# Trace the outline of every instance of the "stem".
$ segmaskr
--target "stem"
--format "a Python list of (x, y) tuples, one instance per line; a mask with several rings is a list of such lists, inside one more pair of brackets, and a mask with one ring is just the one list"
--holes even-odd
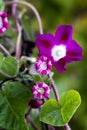
[(39, 129), (36, 125), (31, 119), (29, 116), (30, 115), (26, 115), (27, 123), (30, 123), (35, 130), (39, 130)]
[(41, 121), (42, 130), (49, 130), (48, 125), (42, 122)]
[(53, 126), (49, 125), (48, 124), (48, 129), (51, 130), (55, 130), (55, 128)]
[(20, 60), (21, 52), (21, 45), (22, 47), (21, 43), (22, 29), (21, 25), (19, 23), (17, 12), (16, 4), (14, 4), (16, 2), (19, 0), (13, 0), (14, 3), (13, 2), (12, 7), (12, 14), (14, 18), (16, 23), (16, 27), (18, 34), (16, 46), (16, 59), (19, 60)]
[(9, 1), (5, 3), (6, 5), (11, 4), (21, 4), (26, 6), (31, 9), (34, 13), (36, 17), (38, 24), (38, 26), (40, 34), (43, 34), (43, 31), (42, 24), (40, 16), (38, 12), (34, 6), (28, 2), (22, 1)]
[(23, 56), (22, 55), (21, 60), (30, 61), (31, 63), (35, 63), (36, 62), (36, 58), (34, 57)]
[(53, 79), (51, 78), (53, 77), (49, 75), (49, 77), (51, 82), (51, 86), (54, 92), (56, 100), (59, 101), (59, 94), (55, 84)]
[(15, 80), (16, 82), (15, 78), (17, 77), (12, 77), (14, 78), (8, 78), (6, 79), (1, 82), (0, 81), (0, 86), (2, 86), (5, 82), (10, 81), (14, 81)]
[(30, 107), (28, 107), (27, 113), (24, 115), (29, 116), (30, 113), (32, 108)]
[(11, 76), (1, 70), (0, 69), (0, 74), (1, 74), (6, 77), (9, 78), (14, 78), (16, 76)]
[(0, 50), (1, 50), (8, 56), (10, 56), (10, 54), (2, 44), (0, 44)]
[[(16, 28), (18, 32), (18, 22), (17, 9), (16, 4), (13, 3), (12, 6), (12, 16), (14, 17), (16, 24)], [(13, 2), (17, 2), (19, 0), (13, 0)]]
[(21, 52), (21, 45), (22, 47), (21, 40), (22, 32), (22, 28), (18, 22), (18, 26), (17, 24), (18, 28), (18, 34), (16, 46), (16, 59), (19, 60), (20, 60)]
[(32, 121), (29, 115), (32, 108), (30, 107), (28, 107), (28, 110), (26, 114), (25, 115), (27, 122), (28, 123), (30, 123), (35, 130), (39, 130), (35, 123)]
[(71, 129), (67, 123), (64, 127), (65, 129), (66, 130), (71, 130)]

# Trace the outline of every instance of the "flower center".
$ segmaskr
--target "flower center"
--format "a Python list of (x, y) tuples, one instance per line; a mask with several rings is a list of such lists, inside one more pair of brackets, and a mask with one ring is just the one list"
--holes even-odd
[(37, 91), (41, 94), (44, 94), (44, 89), (43, 88), (39, 88)]
[(65, 56), (66, 56), (66, 46), (62, 45), (58, 45), (60, 46), (54, 46), (52, 50), (52, 56), (55, 61), (57, 61)]
[(0, 30), (3, 26), (3, 21), (1, 16), (0, 19)]
[(41, 70), (46, 70), (47, 69), (47, 65), (46, 62), (42, 62), (40, 66)]

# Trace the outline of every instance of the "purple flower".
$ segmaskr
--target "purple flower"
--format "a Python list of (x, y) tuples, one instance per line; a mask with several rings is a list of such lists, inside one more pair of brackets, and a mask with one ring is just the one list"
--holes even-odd
[(41, 56), (36, 62), (35, 65), (37, 72), (43, 75), (47, 75), (51, 72), (52, 66), (51, 60), (50, 60), (46, 57), (45, 56)]
[(47, 75), (51, 72), (52, 68), (52, 63), (50, 59), (49, 60), (46, 56), (43, 56), (39, 57), (39, 59), (34, 63), (36, 64), (33, 64), (30, 68), (30, 72), (29, 70), (30, 74), (38, 75), (41, 74), (43, 75)]
[(7, 13), (3, 12), (0, 12), (0, 34), (4, 33), (8, 28), (8, 24)]
[(78, 61), (82, 60), (82, 48), (77, 44), (75, 40), (72, 40), (72, 26), (66, 25), (60, 25), (57, 29), (55, 33), (55, 36), (54, 36), (51, 34), (41, 34), (37, 36), (36, 43), (37, 46), (39, 51), (39, 56), (42, 56), (43, 55), (49, 58), (52, 62), (52, 63), (60, 73), (65, 71), (66, 69), (66, 64), (67, 64), (74, 61)]
[(48, 99), (50, 91), (50, 87), (46, 84), (43, 82), (38, 82), (37, 84), (32, 87), (32, 92), (34, 96), (34, 98), (39, 99)]

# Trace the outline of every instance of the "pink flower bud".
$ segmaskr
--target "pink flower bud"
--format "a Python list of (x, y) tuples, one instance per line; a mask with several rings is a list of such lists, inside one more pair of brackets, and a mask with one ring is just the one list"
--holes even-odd
[(30, 107), (33, 108), (40, 108), (41, 106), (44, 102), (42, 100), (32, 99), (31, 99), (29, 103)]

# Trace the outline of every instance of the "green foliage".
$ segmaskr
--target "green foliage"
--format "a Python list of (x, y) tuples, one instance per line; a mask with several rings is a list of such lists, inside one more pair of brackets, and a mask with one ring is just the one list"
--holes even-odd
[(4, 1), (2, 0), (0, 0), (0, 11), (3, 11), (4, 9)]
[(3, 73), (3, 72), (10, 76), (10, 77), (13, 76), (17, 75), (18, 71), (18, 63), (16, 59), (14, 57), (10, 56), (6, 58), (5, 59), (2, 53), (0, 53), (0, 80), (4, 80), (6, 77)]
[[(87, 107), (86, 101), (87, 97), (86, 81), (87, 77), (87, 72), (86, 74), (87, 68), (87, 64), (86, 66), (87, 58), (87, 47), (86, 43), (87, 39), (87, 29), (86, 31), (87, 25), (87, 11), (86, 13), (87, 7), (87, 0), (84, 0), (84, 2), (80, 0), (70, 0), (72, 1), (66, 0), (67, 1), (63, 0), (41, 0), (35, 1), (37, 0), (33, 0), (29, 3), (33, 3), (38, 10), (40, 14), (42, 21), (43, 25), (44, 33), (49, 32), (55, 32), (55, 28), (60, 24), (69, 24), (73, 25), (74, 29), (74, 37), (81, 45), (84, 49), (83, 56), (84, 54), (84, 60), (80, 63), (75, 63), (67, 67), (67, 71), (63, 74), (62, 75), (58, 74), (55, 70), (55, 74), (54, 79), (55, 80), (58, 87), (59, 93), (63, 92), (65, 90), (72, 89), (70, 88), (76, 89), (80, 92), (82, 99), (82, 104), (80, 108), (70, 123), (72, 129), (76, 130), (79, 129), (87, 130)], [(30, 13), (29, 10), (27, 12), (28, 14), (26, 18), (25, 12), (24, 15), (25, 19), (23, 18), (24, 25), (29, 34), (31, 40), (35, 39), (35, 37), (33, 33), (36, 25), (36, 28), (38, 33), (38, 29), (37, 25), (36, 20), (32, 21), (32, 17), (31, 12)], [(17, 33), (13, 32), (13, 31), (10, 27), (9, 30), (5, 33), (8, 37), (10, 36), (12, 44), (14, 44), (16, 40), (17, 36)], [(15, 74), (12, 74), (14, 73), (15, 65), (13, 65), (9, 71), (8, 73), (8, 70), (5, 72), (11, 76), (11, 73), (14, 77)], [(3, 11), (4, 9), (4, 0), (0, 0), (0, 11)], [(10, 15), (8, 15), (9, 17), (9, 23), (13, 24), (13, 26), (15, 25), (14, 22), (15, 24), (13, 17), (10, 21)], [(6, 77), (0, 74), (0, 80), (2, 80), (6, 79)], [(3, 60), (3, 59), (1, 55), (0, 53), (0, 68)], [(5, 41), (3, 38), (1, 42), (3, 44)], [(19, 12), (23, 12), (24, 8), (23, 6), (23, 10)], [(27, 17), (28, 17), (29, 21), (28, 23), (27, 20), (28, 22)], [(29, 0), (25, 0), (28, 2), (29, 2)], [(8, 47), (6, 48), (10, 50)], [(64, 114), (62, 111), (62, 115)], [(47, 3), (48, 1), (49, 5)], [(64, 110), (63, 110), (64, 112), (66, 111)], [(28, 26), (29, 23), (29, 28)], [(12, 71), (14, 72), (9, 72)], [(66, 120), (68, 119), (63, 119)], [(44, 8), (45, 6), (45, 10)], [(32, 29), (33, 27), (33, 31)], [(32, 37), (31, 35), (32, 33)], [(1, 92), (0, 94), (1, 96)]]
[(52, 99), (50, 99), (42, 106), (40, 116), (40, 120), (45, 123), (50, 124), (54, 126), (63, 126), (67, 123), (68, 123), (71, 118), (77, 109), (81, 102), (81, 100), (80, 96), (78, 92), (74, 90), (69, 90), (71, 91), (65, 92), (63, 93), (60, 98), (60, 100), (58, 103), (56, 100)]
[(2, 91), (1, 93), (0, 91), (0, 127), (3, 128), (7, 129), (8, 130), (28, 130), (25, 120), (25, 114), (28, 103), (31, 97), (31, 95), (29, 89), (30, 88), (28, 88), (24, 85), (18, 82), (9, 82), (3, 86)]

